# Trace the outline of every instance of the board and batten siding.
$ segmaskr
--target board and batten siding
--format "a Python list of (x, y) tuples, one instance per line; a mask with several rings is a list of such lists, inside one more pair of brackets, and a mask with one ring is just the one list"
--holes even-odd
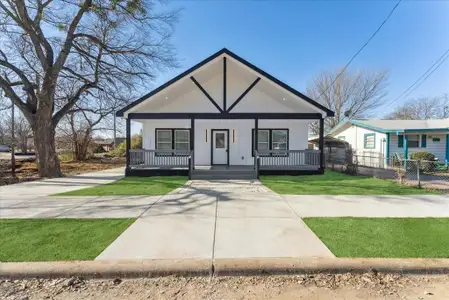
[[(229, 165), (254, 165), (254, 159), (252, 156), (252, 130), (254, 127), (254, 120), (234, 120), (221, 119), (217, 120), (195, 120), (195, 165), (211, 165), (211, 129), (229, 129)], [(289, 129), (289, 150), (302, 150), (307, 149), (308, 126), (314, 120), (259, 120), (259, 128), (285, 129)], [(190, 128), (190, 120), (174, 120), (166, 119), (164, 120), (139, 120), (142, 124), (143, 148), (155, 150), (155, 128)], [(234, 140), (233, 137), (233, 129), (234, 131)]]
[[(444, 162), (446, 159), (446, 133), (434, 133), (430, 132), (421, 134), (426, 134), (426, 148), (419, 147), (421, 148), (408, 148), (408, 153), (410, 154), (414, 152), (423, 151), (431, 153), (435, 155), (440, 161)], [(393, 156), (397, 153), (404, 153), (404, 147), (398, 148), (398, 136), (395, 134), (390, 134), (390, 155)], [(441, 140), (438, 142), (434, 142), (433, 139), (438, 138)], [(409, 134), (412, 135), (417, 135), (415, 134)], [(420, 145), (421, 147), (421, 142)]]
[[(370, 153), (374, 153), (385, 154), (386, 140), (386, 134), (367, 129), (354, 125), (339, 133), (334, 136), (335, 138), (344, 137), (345, 141), (349, 143), (354, 151), (361, 155)], [(372, 134), (375, 133), (375, 148), (371, 149), (365, 149), (364, 142), (365, 134)]]

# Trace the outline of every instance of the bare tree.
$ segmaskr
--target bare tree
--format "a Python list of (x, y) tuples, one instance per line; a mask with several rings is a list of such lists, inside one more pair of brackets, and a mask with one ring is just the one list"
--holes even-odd
[(107, 95), (100, 93), (96, 97), (90, 96), (81, 99), (69, 113), (65, 117), (58, 126), (59, 132), (65, 137), (71, 140), (72, 144), (72, 149), (77, 160), (83, 160), (87, 159), (88, 153), (94, 133), (99, 131), (103, 133), (113, 131), (113, 124), (109, 123), (107, 117), (112, 116), (114, 112), (124, 105), (122, 104), (128, 102), (129, 98), (122, 98), (118, 95), (111, 94)]
[[(374, 110), (380, 106), (384, 101), (387, 94), (386, 90), (388, 75), (387, 71), (361, 71), (352, 73), (347, 70), (340, 75), (333, 85), (331, 85), (340, 73), (341, 72), (337, 70), (333, 71), (325, 71), (318, 75), (307, 89), (308, 96), (335, 112), (335, 117), (325, 119), (325, 130), (332, 128), (345, 118), (345, 112), (348, 119), (362, 119), (371, 117)], [(318, 134), (319, 130), (319, 125), (314, 123), (311, 127), (312, 134)]]
[(59, 163), (56, 153), (54, 136), (57, 124), (68, 113), (72, 111), (81, 98), (89, 96), (96, 98), (101, 94), (130, 95), (142, 82), (146, 84), (155, 77), (156, 71), (177, 65), (170, 40), (179, 11), (156, 12), (156, 0), (0, 0), (0, 9), (0, 86), (6, 94), (22, 112), (32, 127), (40, 176), (53, 177), (61, 175)]
[(403, 105), (396, 107), (394, 111), (386, 116), (386, 119), (418, 120), (433, 119), (438, 119), (449, 118), (449, 98), (447, 94), (443, 95), (444, 96), (431, 98), (429, 97), (425, 97), (416, 99), (412, 99), (404, 103)]

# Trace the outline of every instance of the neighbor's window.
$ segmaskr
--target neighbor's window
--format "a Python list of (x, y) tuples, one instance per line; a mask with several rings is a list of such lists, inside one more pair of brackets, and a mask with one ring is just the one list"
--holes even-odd
[(408, 147), (411, 148), (419, 148), (420, 146), (420, 135), (407, 135), (408, 141)]
[(365, 134), (364, 137), (364, 148), (367, 149), (374, 149), (375, 147), (375, 133), (370, 133), (372, 134)]

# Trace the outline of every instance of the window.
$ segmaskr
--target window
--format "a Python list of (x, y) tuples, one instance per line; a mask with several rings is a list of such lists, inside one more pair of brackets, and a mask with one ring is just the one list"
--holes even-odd
[(287, 142), (288, 134), (286, 130), (272, 130), (272, 150), (287, 150)]
[(407, 135), (408, 143), (408, 147), (411, 148), (419, 148), (420, 146), (420, 135)]
[[(258, 129), (258, 151), (277, 150), (288, 150), (289, 134), (288, 129)], [(252, 138), (252, 149), (254, 149), (254, 139), (255, 137), (254, 132), (254, 128), (252, 131), (253, 140)], [(286, 155), (284, 154), (278, 154), (281, 155)]]
[(344, 141), (345, 141), (345, 136), (338, 136), (337, 139)]
[(375, 149), (375, 133), (369, 133), (364, 135), (364, 148), (367, 149)]
[(189, 139), (190, 131), (188, 130), (175, 130), (175, 136), (174, 149), (179, 150), (189, 150), (190, 148), (190, 137)]
[[(190, 150), (190, 129), (156, 129), (156, 133), (155, 140), (156, 150), (173, 150), (171, 149), (180, 150)], [(159, 156), (173, 155), (175, 153), (169, 152), (159, 152), (155, 154)]]
[(157, 142), (156, 149), (159, 150), (171, 150), (172, 148), (172, 130), (158, 130), (157, 133)]

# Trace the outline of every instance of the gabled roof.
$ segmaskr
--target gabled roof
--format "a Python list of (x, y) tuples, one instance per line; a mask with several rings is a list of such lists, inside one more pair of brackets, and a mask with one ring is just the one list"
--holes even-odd
[(353, 125), (379, 132), (385, 133), (392, 132), (400, 133), (403, 132), (412, 132), (449, 131), (449, 119), (442, 119), (440, 120), (351, 120), (345, 121), (340, 123), (330, 130), (328, 134), (331, 135), (337, 134)]
[(334, 112), (320, 104), (283, 82), (247, 61), (241, 57), (232, 52), (226, 48), (224, 48), (219, 51), (195, 65), (157, 88), (128, 105), (116, 113), (117, 116), (123, 116), (125, 112), (154, 95), (168, 87), (179, 80), (187, 76), (191, 73), (200, 68), (204, 65), (222, 55), (225, 54), (232, 58), (236, 60), (280, 86), (293, 94), (298, 97), (299, 97), (323, 111), (327, 113), (327, 116), (334, 116)]

